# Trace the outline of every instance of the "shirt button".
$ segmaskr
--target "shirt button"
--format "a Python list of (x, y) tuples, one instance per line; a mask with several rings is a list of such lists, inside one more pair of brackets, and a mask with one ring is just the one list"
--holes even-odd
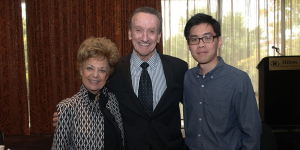
[(200, 106), (202, 103), (203, 102), (199, 102)]
[(201, 87), (204, 87), (204, 85), (201, 85)]
[(199, 118), (199, 122), (200, 121), (203, 119)]
[(198, 134), (198, 138), (199, 137), (202, 135)]
[(199, 78), (201, 76), (198, 75), (197, 77)]
[(210, 77), (213, 78), (213, 76)]

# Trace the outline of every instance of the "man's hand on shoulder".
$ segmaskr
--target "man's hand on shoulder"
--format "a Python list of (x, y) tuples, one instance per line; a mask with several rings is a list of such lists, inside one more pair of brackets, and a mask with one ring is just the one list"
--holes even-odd
[(53, 126), (56, 127), (57, 125), (58, 119), (58, 115), (56, 111), (53, 115)]

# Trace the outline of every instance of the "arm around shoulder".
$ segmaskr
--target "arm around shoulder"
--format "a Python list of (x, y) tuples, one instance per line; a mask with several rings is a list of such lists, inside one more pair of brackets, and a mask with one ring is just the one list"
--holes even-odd
[(70, 132), (71, 122), (72, 118), (70, 118), (71, 114), (71, 112), (70, 105), (60, 102), (57, 106), (57, 124), (54, 135), (52, 147), (52, 150), (67, 149), (68, 149)]

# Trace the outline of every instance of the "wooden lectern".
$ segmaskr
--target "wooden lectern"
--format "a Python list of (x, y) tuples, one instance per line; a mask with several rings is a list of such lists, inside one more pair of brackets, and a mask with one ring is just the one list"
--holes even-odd
[(284, 128), (282, 129), (291, 128), (300, 128), (300, 56), (277, 56), (275, 57), (266, 57), (261, 60), (257, 67), (259, 70), (259, 110), (261, 117), (262, 121), (267, 124), (272, 128)]

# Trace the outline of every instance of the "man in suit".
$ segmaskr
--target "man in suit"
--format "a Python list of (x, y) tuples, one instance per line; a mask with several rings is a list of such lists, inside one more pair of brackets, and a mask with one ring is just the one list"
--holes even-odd
[[(187, 63), (177, 58), (165, 55), (159, 54), (155, 47), (160, 42), (162, 27), (162, 16), (157, 10), (147, 7), (142, 7), (136, 9), (131, 16), (129, 22), (129, 28), (128, 35), (133, 44), (133, 50), (131, 54), (120, 58), (115, 75), (110, 80), (109, 87), (113, 90), (116, 95), (120, 105), (120, 109), (124, 125), (125, 143), (125, 149), (136, 150), (144, 150), (151, 149), (160, 150), (183, 149), (183, 140), (180, 128), (180, 119), (179, 102), (182, 101), (183, 89), (183, 83), (184, 73), (187, 71), (188, 67)], [(140, 66), (143, 62), (147, 62), (149, 66), (147, 70), (151, 78), (153, 90), (153, 112), (149, 114), (145, 111), (142, 103), (139, 99), (139, 81), (142, 70)]]
[[(162, 29), (162, 17), (160, 12), (152, 8), (146, 7), (136, 8), (129, 20), (129, 28), (128, 35), (133, 45), (133, 50), (130, 54), (120, 58), (116, 69), (116, 73), (110, 78), (108, 87), (114, 92), (118, 99), (121, 114), (123, 121), (125, 142), (125, 149), (132, 150), (146, 150), (150, 149), (159, 150), (180, 150), (184, 149), (184, 143), (181, 131), (181, 123), (179, 106), (179, 102), (182, 102), (183, 94), (183, 81), (184, 75), (188, 68), (187, 63), (177, 58), (158, 53), (155, 47), (160, 41)], [(150, 110), (145, 107), (144, 100), (139, 95), (140, 79), (143, 69), (139, 66), (145, 62), (150, 66), (146, 68), (152, 84), (151, 103), (149, 104)]]

